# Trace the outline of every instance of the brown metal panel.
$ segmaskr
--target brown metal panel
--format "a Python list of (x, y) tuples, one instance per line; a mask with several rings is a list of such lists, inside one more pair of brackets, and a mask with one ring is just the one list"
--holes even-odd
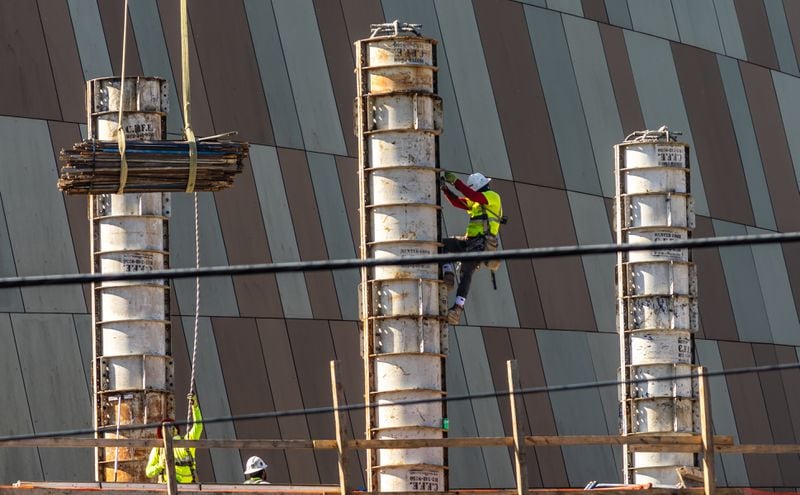
[(765, 68), (746, 63), (740, 61), (740, 67), (753, 123), (776, 219), (779, 231), (796, 231), (800, 230), (800, 196), (781, 115), (770, 72)]
[(594, 20), (601, 23), (609, 23), (605, 6), (605, 2), (602, 0), (581, 0), (584, 17)]
[[(100, 15), (113, 72), (115, 74), (121, 74), (123, 35), (122, 27), (124, 16), (124, 3), (117, 0), (97, 0)], [(129, 14), (127, 28), (126, 76), (144, 75), (131, 20)]]
[[(670, 43), (692, 133), (698, 161), (702, 166), (703, 181), (712, 217), (749, 225), (755, 222), (734, 129), (715, 53), (684, 44)], [(695, 165), (692, 173), (700, 172)]]
[[(520, 327), (545, 327), (545, 319), (536, 278), (531, 260), (522, 259), (507, 261), (508, 272), (517, 308)], [(509, 223), (502, 228), (501, 238), (504, 249), (519, 249), (529, 247), (517, 197), (517, 192), (512, 182), (496, 179), (492, 181), (493, 187), (502, 197), (504, 213), (510, 218)]]
[[(782, 378), (790, 417), (794, 434), (794, 442), (800, 442), (800, 396), (797, 392), (800, 388), (800, 369), (796, 368), (780, 371)], [(775, 346), (776, 357), (779, 364), (793, 364), (798, 362), (798, 359), (795, 347), (789, 346)]]
[[(740, 443), (773, 443), (773, 439), (769, 426), (769, 419), (760, 382), (756, 374), (727, 375), (727, 384), (736, 422)], [(749, 480), (752, 486), (774, 487), (782, 485), (781, 473), (776, 455), (744, 455)], [(718, 345), (724, 369), (752, 367), (755, 363), (751, 344), (733, 342), (719, 341)]]
[[(281, 319), (260, 319), (256, 321), (260, 340), (260, 347), (270, 380), (275, 409), (280, 411), (304, 408), (285, 322)], [(320, 483), (313, 451), (299, 450), (287, 450), (285, 454), (288, 467), (288, 481), (292, 483)], [(307, 421), (304, 416), (285, 416), (277, 419), (282, 439), (310, 439)], [(274, 481), (270, 472), (270, 481)]]
[[(578, 257), (533, 260), (533, 265), (538, 285), (547, 328), (552, 329), (597, 330), (582, 263)], [(523, 222), (529, 246), (534, 247), (566, 246), (578, 244), (573, 225), (566, 191), (517, 183), (516, 188)]]
[[(91, 265), (90, 240), (87, 196), (63, 194), (64, 200), (78, 268), (81, 273), (91, 273)], [(56, 162), (60, 171), (62, 163), (58, 161), (59, 151), (64, 148), (71, 148), (74, 143), (81, 141), (80, 129), (77, 124), (57, 122), (48, 122), (48, 126)], [(83, 290), (87, 308), (91, 308), (91, 284), (83, 284)]]
[[(370, 25), (385, 22), (384, 14), (380, 0), (340, 0), (345, 21), (351, 48), (355, 58), (355, 42), (368, 37), (370, 33)], [(410, 19), (408, 22), (417, 22)]]
[[(767, 372), (758, 374), (763, 392), (773, 439), (776, 444), (787, 443), (795, 443), (795, 437), (788, 406), (785, 387), (781, 374), (777, 372)], [(782, 473), (783, 485), (789, 487), (800, 486), (800, 459), (796, 456), (778, 456), (778, 462)], [(765, 366), (778, 364), (776, 346), (771, 344), (753, 344), (753, 350), (756, 366)]]
[(71, 22), (64, 21), (70, 16), (67, 0), (38, 0), (39, 11), (54, 79), (59, 82), (56, 85), (62, 120), (82, 123), (86, 121), (84, 98), (85, 89), (83, 73)]
[[(328, 407), (332, 405), (329, 364), (335, 357), (329, 326), (326, 321), (314, 320), (287, 320), (286, 323), (296, 366), (295, 365), (305, 408)], [(315, 451), (321, 483), (330, 484), (338, 483), (338, 471), (336, 457), (334, 451)], [(312, 414), (307, 417), (312, 439), (331, 439), (335, 437), (333, 414), (326, 414)]]
[(505, 0), (480, 0), (473, 3), (482, 43), (511, 167), (515, 181), (563, 188), (564, 184), (548, 113), (525, 20), (523, 5)]
[(320, 34), (341, 124), (348, 155), (353, 156), (357, 154), (356, 138), (353, 132), (353, 101), (356, 95), (353, 72), (355, 67), (351, 44), (348, 35), (341, 5), (338, 0), (313, 0)]
[[(204, 78), (199, 59), (192, 26), (190, 21), (189, 32), (189, 43), (190, 59), (192, 126), (198, 136), (215, 134), (215, 129), (208, 100)], [(157, 4), (176, 87), (171, 89), (180, 99), (182, 95), (181, 86), (181, 55), (179, 9), (179, 0), (159, 0)], [(193, 19), (192, 13), (196, 2), (192, 2), (190, 6), (190, 20)], [(235, 130), (220, 126), (220, 132)], [(182, 129), (169, 129), (169, 132), (180, 133)], [(207, 70), (211, 70), (216, 66), (212, 64), (205, 66)], [(229, 54), (222, 55), (227, 58)], [(269, 121), (265, 125), (270, 126)], [(248, 139), (246, 136), (240, 139)]]
[(262, 144), (274, 144), (274, 139), (269, 114), (248, 25), (247, 17), (242, 0), (230, 0), (223, 2), (215, 0), (196, 0), (191, 2), (190, 15), (198, 57), (203, 68), (203, 76), (215, 129), (219, 132), (237, 130), (241, 139)]
[[(340, 364), (340, 378), (343, 384), (346, 404), (351, 405), (364, 403), (364, 371), (363, 362), (360, 355), (361, 340), (357, 321), (331, 321), (330, 326), (336, 357)], [(366, 461), (365, 451), (359, 450), (357, 456), (352, 456), (348, 465), (350, 476), (354, 486), (365, 485), (364, 472)], [(365, 438), (365, 430), (366, 426), (364, 409), (348, 411), (350, 422), (350, 434), (352, 438)]]
[(354, 246), (357, 254), (358, 253), (360, 224), (358, 211), (359, 205), (358, 178), (358, 163), (356, 159), (347, 157), (336, 156), (335, 159), (342, 193)]
[[(259, 204), (251, 163), (246, 161), (243, 172), (236, 180), (235, 186), (231, 189), (215, 193), (215, 200), (229, 263), (233, 265), (239, 264), (266, 263), (272, 262)], [(283, 317), (282, 308), (275, 275), (268, 274), (232, 277), (240, 315), (254, 317)]]
[[(522, 389), (547, 386), (534, 329), (519, 329), (509, 329), (509, 334), (515, 358), (518, 362), (518, 370)], [(569, 486), (563, 455), (560, 447), (536, 447), (535, 454), (539, 464), (529, 462), (529, 477), (534, 487), (533, 480), (539, 479), (542, 487), (562, 487)], [(554, 435), (558, 434), (549, 395), (545, 393), (538, 394), (525, 394), (523, 402), (528, 422), (528, 430), (534, 435)]]
[[(255, 320), (247, 318), (212, 318), (212, 324), (232, 416), (272, 411), (276, 410), (268, 377)], [(261, 418), (256, 420), (240, 421), (234, 423), (237, 438), (256, 438), (273, 439), (281, 437), (281, 432), (276, 418)], [(256, 451), (241, 450), (240, 454), (244, 460), (253, 455), (260, 455), (269, 466), (270, 479), (274, 482), (289, 482), (289, 474), (284, 451), (270, 450)]]
[(646, 128), (638, 96), (622, 29), (605, 24), (599, 24), (600, 33), (603, 44), (605, 55), (623, 129), (626, 134)]
[[(507, 361), (515, 359), (508, 328), (482, 327), (483, 337), (495, 391), (509, 390), (507, 370)], [(497, 400), (503, 424), (505, 436), (513, 436), (513, 426), (511, 422), (511, 413), (510, 402), (507, 396), (499, 396)], [(542, 486), (542, 481), (538, 469), (529, 468), (529, 485), (536, 487)], [(527, 449), (527, 461), (530, 466), (538, 466), (538, 460), (535, 449)], [(524, 417), (520, 418), (523, 435), (531, 435), (529, 424)], [(513, 457), (513, 449), (510, 453)]]
[[(171, 305), (173, 312), (170, 319), (171, 323), (172, 356), (174, 363), (174, 391), (189, 391), (189, 378), (191, 374), (191, 365), (182, 322), (177, 309), (177, 300), (171, 291)], [(196, 456), (198, 478), (204, 482), (211, 482), (216, 480), (209, 449), (196, 449)], [(188, 404), (185, 395), (178, 392), (175, 396), (175, 411), (188, 411)], [(203, 437), (207, 437), (204, 431)]]
[(786, 19), (788, 24), (796, 58), (800, 61), (800, 3), (795, 0), (784, 0), (783, 2)]
[[(701, 331), (697, 337), (715, 340), (725, 340), (734, 341), (739, 340), (738, 334), (722, 264), (718, 249), (698, 249), (693, 251), (693, 257), (696, 263), (699, 283), (698, 296), (699, 311), (701, 323)], [(715, 235), (711, 219), (703, 216), (696, 216), (696, 227), (693, 234), (695, 238), (711, 237)]]
[(733, 0), (739, 22), (748, 60), (757, 64), (775, 69), (779, 67), (766, 11), (763, 0)]
[[(301, 260), (323, 260), (328, 258), (324, 236), (320, 222), (311, 177), (304, 151), (279, 148), (278, 155), (290, 210)], [(305, 278), (314, 317), (318, 319), (341, 319), (337, 296), (331, 272), (307, 272)]]
[(0, 78), (0, 115), (7, 115), (34, 118), (59, 120), (61, 116), (55, 84), (37, 4), (29, 1), (10, 2), (0, 2), (0, 66), (3, 74)]

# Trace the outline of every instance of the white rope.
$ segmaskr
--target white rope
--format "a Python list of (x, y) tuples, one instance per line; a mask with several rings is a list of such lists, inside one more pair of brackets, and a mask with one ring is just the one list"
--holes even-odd
[[(121, 410), (122, 396), (118, 396), (117, 399), (118, 402), (116, 418), (116, 438), (119, 438), (120, 430), (120, 420)], [(119, 459), (118, 456), (119, 446), (115, 447), (114, 462), (114, 482), (118, 481), (117, 480), (118, 464)]]
[[(200, 281), (199, 276), (195, 278), (195, 303), (194, 326), (194, 333), (193, 348), (191, 362), (191, 370), (189, 388), (189, 395), (193, 394), (195, 390), (196, 370), (196, 363), (198, 351), (199, 323), (200, 289)], [(199, 210), (198, 193), (194, 192), (194, 214), (195, 236), (195, 249), (196, 259), (195, 267), (199, 269), (200, 265), (200, 247), (199, 224)], [(192, 419), (192, 409), (190, 404), (187, 410), (187, 428)]]

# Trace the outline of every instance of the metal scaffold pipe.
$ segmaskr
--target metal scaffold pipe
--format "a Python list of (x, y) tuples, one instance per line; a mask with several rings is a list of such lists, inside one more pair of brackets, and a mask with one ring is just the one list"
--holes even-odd
[[(395, 23), (372, 26), (372, 37), (356, 42), (357, 64), (356, 133), (359, 139), (359, 176), (360, 184), (361, 258), (392, 258), (437, 253), (441, 245), (440, 208), (437, 183), (438, 137), (441, 131), (441, 100), (436, 94), (436, 41), (418, 35), (418, 25)], [(444, 380), (447, 333), (442, 317), (443, 311), (439, 266), (432, 264), (364, 268), (361, 272), (361, 314), (367, 403), (381, 405), (367, 409), (367, 438), (386, 439), (443, 438), (443, 430), (444, 406), (441, 402), (395, 405), (397, 401), (443, 397), (445, 388)], [(417, 449), (390, 449), (370, 450), (368, 457), (369, 491), (396, 492), (446, 490), (446, 453), (441, 446)]]
[[(699, 433), (699, 414), (696, 381), (688, 378), (669, 379), (676, 376), (687, 376), (697, 368), (693, 361), (693, 340), (697, 327), (696, 271), (690, 250), (673, 248), (618, 253), (616, 272), (617, 294), (617, 322), (620, 338), (621, 375), (623, 380), (645, 380), (620, 387), (621, 429), (624, 435), (644, 433), (681, 436)], [(690, 189), (689, 146), (677, 141), (677, 136), (663, 127), (657, 131), (634, 132), (622, 143), (615, 146), (615, 167), (617, 186), (615, 202), (615, 227), (618, 244), (630, 244), (684, 240), (690, 238), (694, 223), (694, 207)], [(693, 454), (677, 452), (631, 452), (627, 444), (624, 448), (625, 482), (675, 486), (680, 482), (676, 468), (695, 465)]]
[[(97, 434), (102, 438), (155, 438), (157, 432), (148, 430), (115, 431), (115, 427), (159, 422), (162, 418), (174, 416), (173, 377), (169, 315), (169, 281), (157, 280), (104, 282), (92, 285), (94, 353), (93, 363), (95, 428), (108, 428), (108, 433)], [(144, 272), (169, 268), (168, 237), (169, 193), (138, 193), (134, 194), (106, 194), (90, 196), (91, 246), (94, 273)], [(88, 132), (90, 140), (115, 141), (119, 115), (122, 115), (121, 127), (128, 139), (151, 141), (162, 140), (166, 134), (167, 82), (161, 78), (129, 77), (121, 84), (121, 78), (103, 78), (87, 81)], [(98, 481), (144, 482), (148, 449), (100, 448), (96, 450), (96, 477)]]

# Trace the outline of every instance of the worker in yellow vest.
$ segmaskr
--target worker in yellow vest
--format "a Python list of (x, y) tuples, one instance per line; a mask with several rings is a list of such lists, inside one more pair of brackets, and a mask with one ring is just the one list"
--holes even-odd
[[(453, 206), (468, 211), (469, 221), (465, 236), (443, 238), (445, 253), (497, 250), (497, 237), (501, 223), (505, 223), (500, 195), (489, 188), (490, 179), (479, 173), (472, 173), (465, 184), (453, 172), (444, 172), (443, 177), (444, 181), (441, 186), (441, 190)], [(469, 290), (473, 274), (482, 262), (470, 261), (462, 261), (460, 268), (460, 278), (454, 304), (447, 312), (447, 322), (454, 325), (459, 322)], [(455, 269), (453, 263), (445, 263), (443, 267), (444, 282), (451, 288), (455, 285)], [(452, 184), (464, 197), (458, 196), (446, 184)], [(500, 263), (486, 264), (494, 271)]]
[[(174, 447), (173, 451), (175, 460), (175, 478), (178, 483), (190, 483), (197, 482), (195, 452), (195, 448)], [(151, 450), (145, 472), (149, 478), (158, 477), (158, 482), (166, 483), (166, 459), (164, 448), (157, 447)], [(192, 413), (192, 426), (186, 434), (185, 439), (190, 440), (199, 440), (203, 430), (202, 417), (196, 395), (190, 394), (188, 398)], [(157, 437), (163, 440), (163, 431), (166, 427), (172, 435), (174, 440), (182, 440), (172, 418), (168, 418), (163, 420), (157, 432)], [(172, 425), (170, 428), (164, 425)]]

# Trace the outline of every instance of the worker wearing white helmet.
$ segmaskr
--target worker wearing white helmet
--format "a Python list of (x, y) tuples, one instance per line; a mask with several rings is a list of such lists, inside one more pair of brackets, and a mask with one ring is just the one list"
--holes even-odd
[(257, 456), (252, 456), (247, 460), (244, 473), (247, 478), (244, 484), (270, 484), (266, 479), (266, 470), (268, 466), (264, 461), (264, 460)]
[[(448, 237), (443, 240), (445, 252), (471, 252), (497, 249), (497, 237), (501, 223), (505, 223), (500, 195), (488, 187), (491, 179), (478, 172), (470, 175), (466, 184), (451, 172), (444, 172), (443, 177), (444, 181), (441, 186), (441, 190), (453, 206), (467, 211), (469, 219), (465, 237)], [(460, 271), (460, 281), (457, 289), (455, 303), (448, 311), (447, 317), (448, 323), (455, 324), (459, 322), (469, 290), (473, 273), (480, 266), (480, 262), (470, 261), (462, 261)], [(442, 266), (444, 279), (449, 288), (455, 285), (455, 269), (453, 263), (447, 263)], [(486, 263), (494, 272), (500, 264), (496, 262)], [(449, 183), (465, 196), (458, 196), (447, 185)]]

